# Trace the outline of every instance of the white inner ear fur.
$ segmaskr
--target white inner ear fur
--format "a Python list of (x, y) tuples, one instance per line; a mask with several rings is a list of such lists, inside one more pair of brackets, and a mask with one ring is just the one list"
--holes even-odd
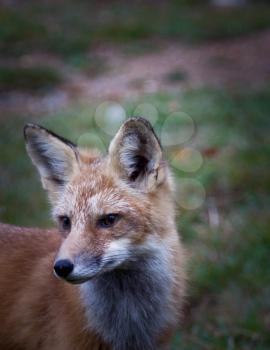
[(41, 161), (37, 161), (37, 165), (39, 169), (41, 176), (45, 177), (54, 175), (53, 176), (61, 178), (66, 179), (72, 171), (72, 164), (74, 159), (73, 152), (62, 142), (58, 140), (51, 137), (45, 138), (41, 136), (38, 140), (38, 144), (37, 146), (42, 155), (47, 158), (49, 163), (50, 169)]
[(39, 172), (44, 189), (48, 190), (49, 197), (53, 200), (57, 197), (59, 191), (63, 186), (71, 177), (78, 168), (78, 164), (75, 151), (71, 146), (42, 128), (34, 127), (28, 127), (26, 130), (26, 145), (27, 151), (34, 165), (35, 165)]
[(136, 187), (148, 192), (153, 190), (164, 180), (166, 175), (165, 164), (162, 160), (162, 151), (158, 141), (150, 126), (140, 119), (133, 118), (129, 120), (122, 126), (110, 145), (109, 152), (111, 164), (120, 177), (128, 181), (134, 187)]

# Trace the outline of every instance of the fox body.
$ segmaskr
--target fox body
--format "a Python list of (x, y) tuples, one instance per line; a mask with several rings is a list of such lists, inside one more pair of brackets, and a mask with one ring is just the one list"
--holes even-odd
[(175, 227), (172, 179), (159, 142), (150, 124), (144, 118), (130, 118), (122, 126), (110, 144), (108, 155), (103, 157), (90, 151), (78, 149), (75, 145), (39, 126), (28, 124), (25, 129), (27, 151), (38, 170), (44, 187), (52, 205), (52, 214), (58, 225), (58, 231), (22, 228), (0, 224), (0, 348), (7, 350), (75, 350), (146, 350), (167, 349), (179, 320), (185, 288), (184, 252)]

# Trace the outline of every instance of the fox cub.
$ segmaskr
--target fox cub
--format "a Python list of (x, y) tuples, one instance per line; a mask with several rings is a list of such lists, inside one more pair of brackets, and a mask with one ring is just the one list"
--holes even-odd
[(37, 125), (27, 124), (24, 130), (27, 151), (41, 178), (42, 184), (48, 195), (52, 208), (52, 214), (59, 230), (29, 229), (0, 224), (0, 349), (7, 350), (147, 350), (168, 349), (174, 332), (178, 325), (185, 288), (185, 255), (176, 230), (174, 208), (172, 179), (158, 139), (148, 121), (135, 117), (127, 120), (121, 127), (109, 146), (108, 155), (104, 157), (88, 150), (78, 148), (72, 143)]

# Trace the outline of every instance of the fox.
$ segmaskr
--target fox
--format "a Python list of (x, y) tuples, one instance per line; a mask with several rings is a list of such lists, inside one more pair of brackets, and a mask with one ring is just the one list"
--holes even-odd
[(103, 156), (95, 150), (80, 148), (70, 141), (36, 124), (28, 124), (23, 128), (27, 152), (38, 172), (52, 208), (52, 216), (57, 226), (53, 229), (26, 228), (5, 224), (0, 224), (0, 349), (8, 350), (168, 350), (181, 318), (186, 288), (186, 253), (176, 227), (173, 176), (164, 155), (160, 141), (150, 123), (142, 117), (131, 117), (124, 122), (110, 143), (107, 154)]

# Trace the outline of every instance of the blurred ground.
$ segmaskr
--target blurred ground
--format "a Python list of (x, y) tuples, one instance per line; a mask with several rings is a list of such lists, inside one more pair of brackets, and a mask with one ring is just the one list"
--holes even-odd
[[(243, 350), (268, 350), (270, 346), (270, 273), (267, 269), (270, 263), (269, 181), (270, 47), (270, 6), (263, 2), (254, 2), (243, 7), (216, 8), (203, 1), (134, 1), (131, 5), (121, 1), (33, 1), (5, 1), (0, 2), (0, 203), (0, 221), (23, 225), (50, 226), (49, 210), (36, 173), (26, 155), (21, 130), (25, 122), (34, 121), (50, 128), (75, 142), (95, 136), (101, 149), (108, 145), (110, 136), (98, 127), (95, 110), (103, 101), (115, 101), (131, 116), (139, 109), (155, 116), (157, 133), (161, 133), (168, 115), (179, 110), (188, 114), (194, 122), (196, 132), (190, 139), (166, 150), (173, 167), (177, 183), (181, 187), (186, 180), (198, 181), (207, 193), (202, 205), (193, 210), (186, 210), (179, 192), (178, 225), (190, 255), (190, 286), (188, 299), (181, 330), (175, 339), (172, 349)], [(200, 165), (194, 168), (194, 159), (188, 159), (189, 152), (179, 153), (187, 155), (184, 164), (175, 164), (175, 154), (190, 147), (202, 158)], [(191, 189), (184, 195), (194, 197)]]
[[(101, 45), (87, 53), (89, 60), (93, 54), (96, 60), (105, 66), (98, 72), (87, 72), (76, 69), (71, 65), (66, 63), (58, 57), (47, 53), (28, 53), (16, 60), (17, 65), (24, 67), (48, 67), (57, 73), (55, 77), (51, 72), (51, 83), (55, 83), (57, 87), (42, 94), (33, 94), (34, 85), (28, 92), (26, 86), (18, 87), (15, 75), (14, 87), (0, 95), (0, 108), (7, 112), (19, 113), (22, 108), (28, 113), (43, 113), (65, 107), (75, 102), (102, 99), (112, 99), (117, 100), (130, 97), (137, 97), (146, 93), (154, 93), (162, 91), (176, 91), (206, 86), (223, 87), (235, 89), (250, 86), (254, 88), (264, 85), (270, 79), (270, 30), (265, 31), (242, 38), (236, 38), (230, 41), (223, 42), (205, 43), (194, 46), (190, 46), (177, 41), (159, 40), (155, 42), (155, 50), (138, 55), (130, 55), (124, 54), (122, 48), (115, 47), (111, 44)], [(43, 74), (50, 78), (49, 72), (43, 68), (45, 72), (39, 71), (38, 74)], [(46, 82), (39, 78), (37, 82), (46, 87)], [(1, 87), (1, 70), (0, 72), (0, 89)], [(29, 76), (22, 79), (27, 81)]]

